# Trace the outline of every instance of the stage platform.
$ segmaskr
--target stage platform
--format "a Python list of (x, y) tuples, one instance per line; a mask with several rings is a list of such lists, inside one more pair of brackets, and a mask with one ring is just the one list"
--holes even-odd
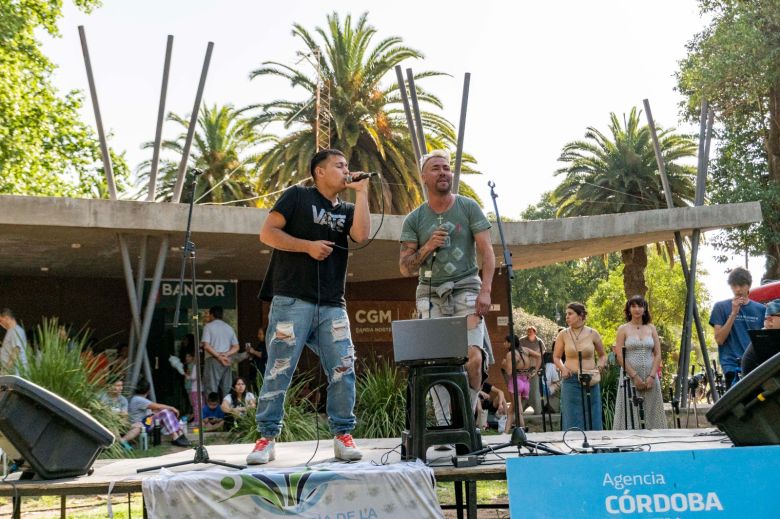
[[(17, 474), (10, 475), (0, 486), (0, 496), (63, 496), (121, 494), (141, 492), (143, 479), (157, 476), (158, 472), (137, 473), (138, 469), (193, 459), (193, 450), (187, 450), (159, 457), (112, 460), (98, 460), (91, 475), (58, 480), (41, 481), (31, 480), (20, 481)], [(606, 448), (617, 447), (641, 449), (645, 451), (663, 451), (729, 448), (733, 445), (722, 432), (712, 429), (670, 429), (647, 431), (591, 431), (587, 433), (588, 442), (594, 447)], [(517, 447), (506, 447), (497, 452), (485, 455), (483, 463), (472, 467), (456, 468), (450, 463), (455, 450), (442, 451), (428, 450), (428, 461), (438, 481), (474, 483), (483, 480), (506, 480), (505, 459), (519, 456)], [(283, 468), (304, 466), (311, 457), (310, 464), (334, 462), (332, 438), (320, 440), (318, 448), (316, 441), (278, 443), (276, 447), (276, 460), (266, 465), (253, 468)], [(356, 440), (364, 455), (363, 461), (370, 461), (377, 464), (400, 463), (400, 438), (384, 439), (360, 439)], [(528, 433), (528, 439), (568, 453), (581, 450), (584, 433), (570, 430), (565, 437), (561, 431), (543, 433)], [(252, 448), (252, 444), (207, 445), (210, 458), (241, 465)], [(169, 469), (176, 473), (221, 468), (210, 464), (193, 464)], [(484, 445), (498, 445), (509, 441), (509, 435), (482, 436)], [(529, 451), (524, 447), (520, 455), (528, 455)], [(598, 456), (610, 456), (606, 453)]]

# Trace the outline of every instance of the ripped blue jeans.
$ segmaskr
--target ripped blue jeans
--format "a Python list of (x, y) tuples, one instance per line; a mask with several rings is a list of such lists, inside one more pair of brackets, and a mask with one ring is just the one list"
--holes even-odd
[(278, 436), (282, 427), (285, 397), (304, 346), (308, 346), (320, 359), (322, 367), (328, 378), (327, 399), (327, 412), (330, 431), (335, 435), (347, 433), (355, 429), (356, 419), (353, 413), (355, 396), (354, 346), (351, 339), (347, 312), (343, 307), (319, 306), (296, 298), (274, 295), (269, 314), (269, 323), (266, 335), (268, 357), (262, 388), (257, 399), (257, 428), (263, 437), (271, 438)]

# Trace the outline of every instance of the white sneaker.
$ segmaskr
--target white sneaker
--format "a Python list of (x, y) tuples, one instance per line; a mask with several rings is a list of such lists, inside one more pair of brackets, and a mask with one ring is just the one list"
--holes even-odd
[(345, 434), (334, 436), (334, 453), (336, 458), (345, 461), (356, 461), (362, 459), (362, 454), (358, 449), (351, 435), (352, 434)]
[(266, 438), (257, 439), (254, 449), (247, 457), (247, 464), (253, 465), (264, 464), (275, 459), (275, 440)]

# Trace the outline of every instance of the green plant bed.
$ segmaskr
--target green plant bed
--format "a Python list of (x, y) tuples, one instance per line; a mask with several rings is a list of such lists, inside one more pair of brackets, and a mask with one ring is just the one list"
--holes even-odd
[(353, 434), (361, 438), (389, 438), (400, 437), (405, 425), (406, 399), (406, 378), (399, 368), (386, 362), (380, 362), (364, 368), (358, 378), (356, 386), (357, 399), (355, 413), (357, 417), (357, 427)]

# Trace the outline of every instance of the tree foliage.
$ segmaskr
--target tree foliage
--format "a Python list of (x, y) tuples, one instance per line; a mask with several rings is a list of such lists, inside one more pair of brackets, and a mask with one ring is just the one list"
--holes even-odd
[[(593, 127), (587, 128), (584, 139), (565, 144), (559, 161), (567, 164), (555, 173), (566, 176), (552, 194), (551, 201), (557, 208), (556, 215), (561, 217), (619, 213), (664, 208), (666, 203), (649, 127), (640, 123), (641, 112), (634, 108), (621, 122), (615, 113), (610, 113), (609, 136)], [(690, 138), (674, 133), (674, 129), (657, 128), (658, 138), (675, 207), (687, 205), (694, 198), (693, 168), (679, 161), (695, 155), (697, 146)], [(645, 295), (647, 288), (643, 274), (647, 264), (647, 251), (645, 245), (620, 251), (624, 267), (624, 291), (627, 297), (637, 294)]]
[[(563, 323), (562, 318), (565, 313), (565, 305), (572, 301), (585, 301), (594, 291), (600, 282), (608, 278), (609, 272), (617, 267), (620, 261), (616, 253), (607, 255), (560, 262), (540, 267), (515, 271), (512, 291), (514, 303), (534, 315), (543, 316), (554, 321), (559, 317), (559, 324)], [(551, 200), (552, 193), (548, 192), (543, 194), (539, 203), (528, 207), (521, 215), (523, 220), (555, 219), (556, 209)]]
[[(61, 196), (101, 196), (107, 193), (98, 144), (91, 129), (80, 120), (78, 113), (83, 101), (82, 95), (74, 90), (60, 97), (51, 80), (55, 67), (41, 51), (35, 32), (42, 30), (52, 36), (58, 36), (57, 22), (62, 15), (62, 5), (60, 1), (30, 0), (0, 0), (0, 193)], [(122, 156), (113, 155), (115, 173), (120, 188), (128, 172)], [(97, 0), (74, 0), (75, 5), (86, 12), (100, 4)]]
[(780, 278), (780, 5), (776, 0), (699, 0), (701, 10), (712, 17), (712, 22), (689, 42), (687, 57), (682, 61), (678, 75), (678, 88), (688, 99), (683, 111), (692, 119), (696, 118), (701, 100), (706, 99), (717, 113), (717, 142), (721, 143), (713, 168), (712, 199), (721, 202), (762, 201), (763, 225), (727, 231), (716, 243), (723, 250), (740, 253), (757, 252), (758, 244), (766, 257), (766, 277)]
[[(201, 108), (193, 138), (193, 143), (188, 160), (188, 167), (202, 171), (196, 184), (195, 195), (196, 203), (233, 203), (245, 206), (262, 206), (263, 199), (258, 199), (254, 190), (256, 176), (252, 167), (258, 159), (257, 145), (275, 140), (272, 136), (260, 133), (255, 125), (238, 110), (229, 105), (208, 107), (205, 103)], [(179, 165), (185, 144), (190, 119), (171, 113), (168, 118), (182, 127), (182, 133), (173, 140), (166, 140), (161, 145), (162, 149), (170, 154), (170, 158), (161, 159), (158, 172), (159, 184), (155, 198), (159, 200), (171, 200), (177, 178)], [(146, 160), (139, 167), (139, 178), (147, 185), (151, 170), (151, 160)], [(188, 201), (188, 190), (182, 192), (182, 201)], [(145, 143), (143, 148), (152, 149), (154, 142)]]
[[(315, 130), (318, 83), (330, 91), (331, 132), (330, 146), (345, 152), (351, 171), (382, 171), (382, 190), (372, 190), (371, 207), (376, 211), (380, 206), (379, 193), (384, 195), (386, 212), (401, 214), (408, 212), (423, 200), (416, 162), (401, 102), (398, 83), (384, 84), (388, 75), (394, 79), (394, 67), (406, 60), (422, 58), (422, 53), (404, 45), (400, 37), (391, 36), (374, 43), (377, 30), (367, 22), (367, 12), (355, 20), (349, 14), (342, 21), (337, 13), (327, 15), (327, 27), (316, 27), (313, 34), (299, 24), (294, 24), (293, 35), (304, 42), (305, 50), (297, 53), (300, 64), (298, 68), (270, 60), (251, 73), (249, 77), (272, 76), (286, 79), (292, 87), (303, 89), (304, 95), (302, 100), (277, 100), (257, 105), (261, 111), (254, 120), (257, 124), (280, 123), (293, 130), (261, 157), (258, 183), (263, 189), (276, 190), (308, 178), (308, 163), (315, 150)], [(454, 148), (456, 136), (453, 125), (439, 114), (423, 110), (421, 116), (429, 149), (440, 148)], [(416, 91), (421, 105), (442, 108), (441, 101), (417, 81), (445, 74), (427, 71), (415, 74)], [(470, 166), (474, 158), (464, 153), (463, 173), (475, 172)], [(474, 191), (461, 183), (465, 196)]]

